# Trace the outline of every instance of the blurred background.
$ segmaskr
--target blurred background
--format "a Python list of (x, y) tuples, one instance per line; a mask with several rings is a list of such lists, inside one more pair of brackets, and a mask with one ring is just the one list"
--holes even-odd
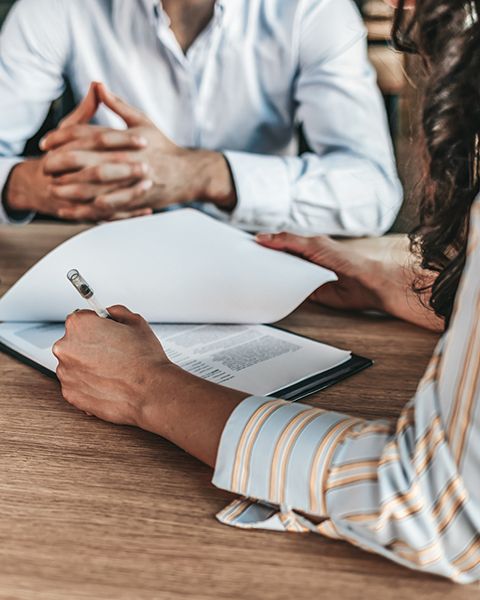
[[(404, 205), (393, 228), (395, 232), (407, 232), (415, 225), (417, 217), (416, 210), (415, 187), (420, 177), (417, 144), (413, 143), (418, 129), (419, 99), (420, 93), (418, 88), (419, 74), (418, 60), (411, 57), (406, 57), (392, 49), (390, 36), (393, 11), (381, 0), (353, 0), (361, 11), (368, 30), (370, 58), (377, 72), (379, 86), (383, 95), (387, 111), (391, 131), (395, 146), (400, 175), (405, 189), (405, 198)], [(26, 146), (25, 155), (36, 154), (38, 141), (45, 131), (54, 127), (63, 114), (69, 111), (72, 104), (68, 90), (63, 98), (54, 103), (42, 129)], [(16, 0), (0, 0), (0, 26), (9, 10)]]

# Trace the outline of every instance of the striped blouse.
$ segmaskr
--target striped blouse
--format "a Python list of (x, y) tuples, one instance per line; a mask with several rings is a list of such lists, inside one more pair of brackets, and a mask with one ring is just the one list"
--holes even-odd
[[(217, 515), (221, 522), (239, 527), (301, 532), (309, 531), (348, 541), (366, 550), (380, 554), (409, 567), (445, 576), (464, 584), (480, 579), (480, 199), (472, 207), (468, 258), (457, 300), (451, 327), (441, 340), (413, 399), (407, 404), (397, 422), (365, 420), (286, 401), (249, 397), (234, 410), (223, 432), (213, 481), (215, 485), (242, 496)], [(304, 515), (316, 516), (315, 524)]]

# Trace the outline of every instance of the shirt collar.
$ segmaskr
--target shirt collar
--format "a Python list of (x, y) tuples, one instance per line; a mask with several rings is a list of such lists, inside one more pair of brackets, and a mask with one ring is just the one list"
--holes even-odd
[(153, 25), (156, 21), (157, 11), (160, 3), (159, 0), (141, 0), (142, 3), (145, 9), (148, 16), (149, 20)]
[[(224, 15), (233, 10), (234, 7), (238, 0), (216, 0), (214, 12), (214, 19), (219, 22), (220, 22)], [(162, 5), (161, 0), (141, 0), (143, 4), (152, 23), (156, 22), (157, 17), (159, 8), (160, 10)]]

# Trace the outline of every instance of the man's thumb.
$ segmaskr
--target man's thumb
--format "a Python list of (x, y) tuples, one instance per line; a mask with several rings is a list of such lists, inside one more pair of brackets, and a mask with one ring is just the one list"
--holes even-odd
[(98, 83), (92, 82), (88, 91), (88, 92), (84, 98), (74, 110), (61, 121), (59, 127), (60, 129), (79, 124), (88, 124), (97, 111), (100, 103), (98, 96)]
[(123, 119), (129, 128), (143, 125), (151, 123), (150, 119), (141, 111), (133, 107), (120, 98), (109, 91), (104, 84), (99, 84), (97, 90), (99, 101)]

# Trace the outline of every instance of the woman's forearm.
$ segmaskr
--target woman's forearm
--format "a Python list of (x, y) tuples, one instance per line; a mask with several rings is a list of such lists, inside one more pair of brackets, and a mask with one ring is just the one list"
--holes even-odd
[[(164, 437), (208, 465), (214, 467), (222, 433), (229, 418), (234, 410), (248, 395), (222, 386), (213, 384), (189, 374), (174, 365), (158, 367), (158, 395), (151, 397), (143, 404), (138, 423), (140, 427)], [(158, 400), (161, 394), (162, 401)]]
[(416, 285), (429, 286), (430, 282), (418, 279), (418, 274), (413, 267), (407, 265), (403, 267), (402, 266), (378, 263), (375, 270), (376, 272), (372, 284), (375, 288), (379, 303), (379, 309), (393, 316), (431, 330), (440, 332), (444, 331), (444, 321), (437, 316), (429, 306), (430, 291), (428, 290), (424, 293), (418, 293), (414, 290)]

